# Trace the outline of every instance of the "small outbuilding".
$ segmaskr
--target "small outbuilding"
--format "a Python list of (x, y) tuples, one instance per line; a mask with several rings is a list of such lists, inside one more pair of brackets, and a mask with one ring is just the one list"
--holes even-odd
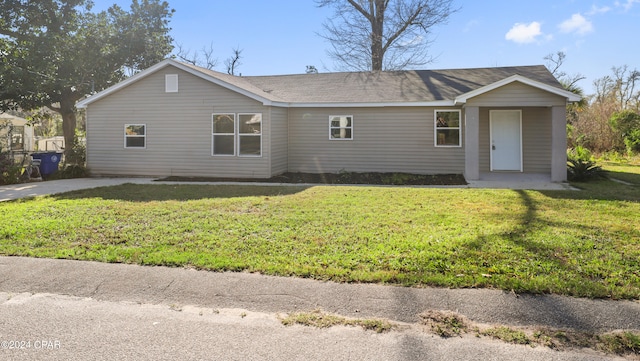
[[(0, 113), (0, 147), (10, 148), (11, 152), (22, 153), (30, 152), (34, 151), (34, 132), (33, 127), (29, 125), (26, 119), (6, 113)], [(6, 151), (8, 149), (1, 149)]]

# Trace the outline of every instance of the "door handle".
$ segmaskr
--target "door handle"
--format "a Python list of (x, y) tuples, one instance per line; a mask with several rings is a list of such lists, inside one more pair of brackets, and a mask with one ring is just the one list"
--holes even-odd
[(492, 145), (492, 150), (495, 150), (496, 149), (495, 145)]

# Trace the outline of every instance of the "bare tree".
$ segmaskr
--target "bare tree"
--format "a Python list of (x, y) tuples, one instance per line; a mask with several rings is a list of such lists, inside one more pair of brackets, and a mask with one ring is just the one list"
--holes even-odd
[(602, 153), (612, 151), (617, 151), (621, 152), (625, 150), (625, 144), (623, 135), (612, 127), (610, 120), (614, 114), (625, 111), (640, 112), (640, 91), (637, 89), (640, 83), (640, 71), (624, 66), (612, 67), (612, 74), (596, 79), (593, 83), (595, 94), (591, 96), (585, 106), (575, 113), (575, 120), (571, 120), (572, 129), (570, 140), (571, 144), (582, 145), (597, 153)]
[(176, 44), (175, 47), (176, 51), (174, 56), (178, 59), (184, 62), (211, 70), (218, 64), (218, 60), (213, 56), (214, 53), (213, 44), (211, 43), (208, 48), (204, 47), (199, 51), (193, 51), (193, 52), (189, 49), (185, 49), (182, 44)]
[(609, 101), (615, 103), (615, 111), (620, 111), (628, 109), (637, 111), (640, 110), (640, 90), (635, 90), (640, 83), (640, 72), (636, 69), (631, 70), (626, 64), (622, 66), (612, 68), (613, 75), (600, 78), (595, 80), (593, 84), (596, 91), (595, 97), (595, 101), (601, 103)]
[(226, 59), (225, 62), (226, 69), (228, 74), (232, 75), (236, 75), (235, 72), (237, 67), (238, 67), (242, 64), (240, 60), (242, 58), (241, 54), (243, 50), (237, 47), (233, 49), (233, 53), (232, 56)]
[(351, 70), (395, 70), (418, 66), (431, 62), (434, 58), (426, 51), (432, 42), (429, 38), (432, 27), (446, 22), (451, 14), (459, 10), (452, 8), (452, 0), (315, 0), (319, 7), (332, 6), (335, 11), (334, 16), (326, 21), (324, 25), (325, 33), (320, 35), (330, 42), (332, 47), (327, 53), (337, 62), (339, 68)]
[(567, 90), (571, 91), (576, 92), (577, 87), (576, 85), (578, 81), (585, 79), (586, 78), (582, 74), (578, 73), (572, 75), (568, 75), (565, 71), (559, 70), (564, 64), (567, 55), (563, 51), (559, 51), (554, 54), (553, 53), (546, 56), (544, 58), (547, 62), (546, 66), (549, 70)]
[(633, 108), (638, 108), (638, 102), (640, 98), (640, 91), (636, 91), (636, 87), (640, 82), (640, 72), (636, 69), (631, 70), (627, 65), (624, 65), (619, 67), (613, 67), (612, 69), (614, 76), (613, 80), (614, 86), (613, 92), (616, 99), (619, 103), (620, 109), (623, 110)]
[(584, 97), (584, 90), (577, 85), (578, 81), (585, 79), (585, 77), (578, 73), (570, 76), (564, 71), (560, 69), (564, 64), (567, 55), (561, 51), (549, 54), (543, 58), (547, 62), (546, 67), (562, 85), (567, 90), (581, 96), (581, 100), (579, 102), (567, 104), (567, 122), (572, 125), (575, 124), (578, 120), (579, 113), (583, 111), (584, 107), (587, 106), (587, 98)]

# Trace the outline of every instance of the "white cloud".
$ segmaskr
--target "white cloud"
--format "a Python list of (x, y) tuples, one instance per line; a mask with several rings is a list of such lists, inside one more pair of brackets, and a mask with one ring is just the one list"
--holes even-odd
[(509, 30), (505, 36), (505, 39), (513, 41), (517, 43), (530, 43), (535, 42), (537, 37), (542, 35), (541, 28), (541, 24), (535, 21), (529, 24), (517, 23)]
[(579, 14), (574, 14), (570, 19), (566, 20), (559, 25), (561, 32), (568, 33), (572, 33), (574, 32), (582, 35), (593, 31), (593, 26), (591, 22)]
[(629, 11), (634, 5), (640, 3), (640, 0), (626, 0), (626, 2), (624, 2), (616, 1), (615, 4), (616, 7), (623, 7), (625, 11)]
[(611, 11), (611, 7), (608, 6), (598, 7), (596, 5), (592, 5), (591, 9), (590, 11), (586, 13), (586, 15), (591, 16), (593, 15), (606, 13), (610, 11)]

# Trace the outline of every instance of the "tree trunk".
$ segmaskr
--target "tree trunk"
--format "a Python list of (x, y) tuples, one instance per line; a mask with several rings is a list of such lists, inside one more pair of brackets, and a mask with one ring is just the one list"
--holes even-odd
[(77, 121), (75, 110), (75, 102), (76, 100), (73, 94), (63, 94), (60, 103), (60, 107), (53, 109), (61, 114), (63, 122), (62, 123), (63, 132), (65, 144), (64, 152), (65, 156), (68, 156), (72, 148), (74, 143), (75, 133)]
[(384, 58), (383, 48), (384, 15), (386, 8), (385, 10), (384, 0), (371, 0), (372, 2), (370, 18), (371, 24), (371, 51), (372, 71), (383, 71), (383, 56)]

